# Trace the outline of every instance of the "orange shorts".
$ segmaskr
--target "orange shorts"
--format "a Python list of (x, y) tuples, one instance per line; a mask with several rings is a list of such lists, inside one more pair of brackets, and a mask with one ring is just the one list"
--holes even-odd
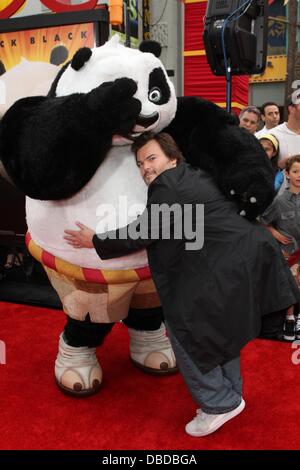
[(160, 301), (153, 280), (149, 279), (119, 284), (98, 284), (72, 278), (43, 265), (45, 270), (52, 285), (58, 294), (63, 306), (64, 312), (72, 318), (83, 321), (88, 312), (92, 322), (99, 323), (107, 323), (119, 321), (127, 317), (129, 308), (143, 309), (156, 307), (160, 306)]

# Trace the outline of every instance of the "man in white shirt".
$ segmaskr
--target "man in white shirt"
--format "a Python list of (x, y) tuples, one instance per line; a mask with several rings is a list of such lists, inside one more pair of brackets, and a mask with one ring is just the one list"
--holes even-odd
[(280, 168), (284, 168), (287, 158), (300, 153), (300, 101), (298, 98), (294, 104), (290, 95), (288, 102), (288, 120), (272, 129), (269, 132), (275, 136), (279, 142), (279, 162), (278, 164)]
[(279, 108), (277, 104), (273, 102), (267, 102), (262, 105), (261, 116), (261, 118), (265, 124), (263, 128), (259, 131), (255, 133), (255, 135), (259, 140), (262, 135), (267, 134), (269, 133), (270, 129), (272, 129), (277, 126), (278, 126), (280, 119), (280, 113)]

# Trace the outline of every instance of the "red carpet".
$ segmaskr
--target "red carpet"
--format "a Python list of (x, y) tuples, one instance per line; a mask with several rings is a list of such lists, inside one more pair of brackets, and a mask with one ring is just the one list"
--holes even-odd
[(79, 400), (64, 396), (57, 388), (53, 379), (53, 366), (57, 350), (58, 336), (64, 325), (64, 315), (58, 311), (6, 303), (0, 303), (0, 339), (6, 343), (7, 364), (0, 364), (0, 412), (1, 432), (0, 449), (93, 449), (97, 450), (134, 449), (156, 450), (241, 449), (300, 449), (300, 367), (291, 363), (292, 348), (290, 344), (259, 340), (254, 341), (244, 349), (242, 359), (244, 382), (245, 411), (214, 434), (205, 438), (192, 438), (185, 434), (184, 425), (193, 417), (196, 408), (179, 375), (166, 378), (147, 376), (132, 366), (128, 353), (128, 338), (126, 328), (117, 324), (98, 355), (104, 371), (103, 390), (96, 396)]

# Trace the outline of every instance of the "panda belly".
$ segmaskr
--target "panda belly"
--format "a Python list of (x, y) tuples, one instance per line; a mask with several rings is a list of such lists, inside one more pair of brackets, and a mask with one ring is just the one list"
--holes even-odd
[(26, 214), (28, 229), (34, 242), (48, 252), (66, 261), (82, 267), (100, 269), (132, 269), (147, 266), (148, 262), (145, 250), (137, 252), (129, 256), (110, 260), (101, 260), (94, 249), (76, 249), (67, 244), (63, 238), (65, 229), (77, 229), (75, 222), (79, 221), (100, 233), (109, 229), (114, 229), (125, 225), (136, 218), (137, 214), (142, 212), (145, 207), (147, 198), (147, 187), (141, 177), (129, 145), (117, 147), (113, 147), (93, 177), (83, 189), (71, 198), (60, 201), (43, 201), (26, 198)]

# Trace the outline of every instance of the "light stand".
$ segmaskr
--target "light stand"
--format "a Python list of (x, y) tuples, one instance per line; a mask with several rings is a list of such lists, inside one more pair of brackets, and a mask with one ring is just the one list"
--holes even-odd
[(232, 77), (231, 72), (230, 59), (228, 59), (228, 61), (226, 73), (226, 111), (229, 113), (231, 113), (231, 109), (232, 91)]
[(130, 13), (129, 0), (124, 0), (125, 2), (125, 46), (130, 48), (131, 47), (131, 43), (130, 18)]

